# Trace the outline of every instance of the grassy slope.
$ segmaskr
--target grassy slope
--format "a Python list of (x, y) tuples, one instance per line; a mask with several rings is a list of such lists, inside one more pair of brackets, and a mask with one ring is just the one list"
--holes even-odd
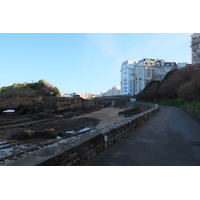
[(175, 99), (173, 99), (165, 101), (167, 100), (163, 99), (157, 100), (154, 102), (159, 104), (166, 105), (174, 106), (179, 108), (183, 108), (184, 109), (190, 113), (195, 115), (199, 117), (200, 117), (200, 101), (194, 100), (190, 102), (187, 101), (183, 99), (179, 98)]
[(59, 92), (58, 88), (54, 87), (50, 84), (44, 80), (41, 80), (35, 83), (31, 83), (15, 84), (11, 85), (13, 86), (4, 87), (0, 88), (0, 100), (5, 99), (7, 99), (15, 97), (32, 97), (45, 96), (49, 96), (52, 92), (53, 96), (59, 96)]

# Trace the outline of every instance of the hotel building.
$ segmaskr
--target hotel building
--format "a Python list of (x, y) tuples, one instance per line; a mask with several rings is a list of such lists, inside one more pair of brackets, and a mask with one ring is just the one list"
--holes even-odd
[(200, 33), (195, 33), (191, 35), (191, 42), (192, 58), (192, 64), (200, 63)]
[(177, 64), (174, 62), (165, 62), (165, 60), (155, 59), (144, 58), (144, 59), (138, 61), (136, 60), (132, 60), (128, 59), (122, 63), (120, 73), (121, 71), (121, 83), (120, 81), (121, 87), (121, 95), (133, 95), (138, 93), (152, 80), (162, 80), (166, 74), (168, 72), (173, 69), (178, 68)]

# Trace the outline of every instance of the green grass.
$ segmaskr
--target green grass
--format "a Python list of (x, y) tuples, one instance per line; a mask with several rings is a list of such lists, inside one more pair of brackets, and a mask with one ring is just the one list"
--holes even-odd
[(200, 101), (194, 101), (190, 102), (186, 102), (182, 107), (183, 108), (187, 110), (187, 111), (196, 115), (199, 117), (200, 117)]
[(168, 105), (177, 107), (182, 108), (191, 113), (199, 117), (200, 117), (200, 101), (196, 100), (194, 100), (190, 102), (187, 101), (183, 99), (179, 98), (175, 99), (171, 99), (171, 100), (166, 99), (162, 99), (155, 102), (155, 103), (163, 105)]

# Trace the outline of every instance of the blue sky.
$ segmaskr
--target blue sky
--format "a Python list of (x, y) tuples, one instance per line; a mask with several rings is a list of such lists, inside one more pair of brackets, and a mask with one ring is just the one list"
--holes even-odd
[(35, 82), (41, 79), (45, 79), (52, 84), (60, 89), (60, 92), (69, 92), (92, 93), (98, 94), (103, 91), (105, 91), (115, 85), (120, 85), (120, 67), (122, 62), (127, 59), (132, 59), (139, 60), (143, 58), (156, 58), (163, 59), (167, 61), (184, 62), (191, 63), (190, 37), (192, 33), (112, 33), (114, 34), (106, 33), (36, 33), (0, 33), (0, 66), (1, 70), (0, 77), (0, 87), (11, 85), (15, 83), (31, 82), (32, 80)]

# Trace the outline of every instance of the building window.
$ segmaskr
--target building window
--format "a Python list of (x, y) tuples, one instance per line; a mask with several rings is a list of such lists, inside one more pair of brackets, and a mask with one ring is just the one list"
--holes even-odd
[(165, 63), (165, 66), (171, 66), (171, 63)]
[(152, 69), (152, 77), (154, 77), (156, 73), (155, 74), (155, 69)]
[(147, 77), (151, 77), (151, 70), (149, 69), (147, 69)]

